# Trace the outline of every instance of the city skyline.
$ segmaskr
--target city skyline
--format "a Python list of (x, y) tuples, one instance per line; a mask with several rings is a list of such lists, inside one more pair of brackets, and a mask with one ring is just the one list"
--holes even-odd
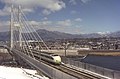
[(5, 31), (9, 29), (10, 11), (10, 7), (12, 3), (15, 6), (21, 5), (24, 12), (29, 20), (29, 23), (33, 25), (37, 29), (45, 29), (51, 31), (56, 31), (68, 33), (74, 34), (89, 33), (106, 33), (111, 32), (120, 31), (120, 4), (119, 6), (120, 1), (118, 0), (79, 0), (35, 0), (37, 1), (31, 0), (23, 0), (25, 1), (19, 0), (0, 0), (0, 31)]

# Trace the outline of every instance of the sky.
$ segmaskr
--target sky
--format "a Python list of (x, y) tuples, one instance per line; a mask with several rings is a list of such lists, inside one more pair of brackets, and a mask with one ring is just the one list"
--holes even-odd
[(0, 0), (0, 31), (5, 31), (9, 30), (10, 11), (10, 7), (12, 3), (16, 8), (19, 5), (21, 5), (23, 11), (27, 17), (29, 21), (30, 24), (35, 25), (33, 26), (37, 29), (45, 29), (51, 31), (56, 31), (68, 33), (74, 34), (95, 33), (106, 33), (120, 31), (120, 0)]

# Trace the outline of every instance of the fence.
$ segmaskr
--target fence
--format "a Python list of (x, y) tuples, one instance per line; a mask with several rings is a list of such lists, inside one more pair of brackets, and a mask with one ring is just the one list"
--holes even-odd
[(89, 70), (96, 73), (109, 77), (113, 79), (120, 79), (120, 71), (117, 71), (105, 68), (93, 65), (86, 63), (78, 61), (70, 60), (72, 59), (68, 58), (62, 62), (64, 62), (64, 63), (76, 66), (77, 67), (83, 68), (84, 69)]

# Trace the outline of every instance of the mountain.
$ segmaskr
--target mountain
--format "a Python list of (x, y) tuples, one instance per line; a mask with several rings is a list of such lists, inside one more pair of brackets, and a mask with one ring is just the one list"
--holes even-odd
[(63, 33), (55, 31), (48, 31), (43, 29), (39, 29), (38, 31), (37, 29), (38, 34), (44, 39), (46, 40), (46, 39), (50, 40), (48, 39), (59, 39), (70, 38), (74, 36), (75, 35), (64, 33)]
[(120, 37), (120, 31), (115, 32), (111, 33), (107, 36), (112, 37)]
[[(36, 31), (41, 37), (42, 39), (47, 40), (63, 39), (68, 39), (81, 38), (94, 38), (107, 37), (105, 36), (110, 37), (120, 37), (120, 31), (111, 33), (107, 33), (103, 34), (104, 33), (98, 33), (84, 34), (72, 34), (64, 33), (56, 31), (50, 31), (42, 29), (40, 29)], [(10, 36), (10, 32), (8, 31), (6, 32), (0, 32), (0, 41), (5, 41), (9, 40)], [(24, 35), (28, 36), (29, 34), (29, 36), (33, 34), (34, 33), (28, 34), (29, 33), (24, 33)], [(34, 34), (36, 34), (35, 31)]]
[[(77, 38), (78, 35), (69, 34), (55, 31), (50, 31), (42, 29), (40, 29), (36, 31), (41, 37), (41, 38), (45, 40), (49, 40), (62, 39), (67, 39), (65, 38), (69, 39), (73, 38)], [(10, 38), (10, 32), (8, 31), (6, 32), (0, 32), (0, 41), (8, 41)], [(33, 33), (27, 34), (29, 33), (24, 33), (25, 36), (30, 37), (32, 34), (33, 36)], [(37, 36), (35, 32), (34, 31), (34, 35), (36, 35)], [(13, 33), (17, 33), (19, 32), (15, 32)], [(31, 38), (26, 38), (29, 39)], [(17, 35), (17, 37), (18, 37), (18, 36)]]
[(99, 38), (104, 36), (104, 35), (96, 33), (92, 33), (90, 34), (84, 34), (82, 35), (84, 39), (85, 38)]
[(50, 31), (42, 29), (38, 29), (40, 30), (37, 30), (38, 34), (45, 40), (48, 39), (46, 40), (53, 39), (66, 39), (77, 38), (81, 38), (84, 37), (80, 34), (78, 35), (76, 34), (72, 34), (64, 33), (56, 31)]

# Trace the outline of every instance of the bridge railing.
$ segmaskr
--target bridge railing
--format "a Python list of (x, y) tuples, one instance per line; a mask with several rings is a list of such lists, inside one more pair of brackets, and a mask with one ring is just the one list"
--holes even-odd
[(78, 61), (70, 60), (72, 59), (67, 58), (64, 62), (63, 60), (64, 63), (69, 64), (72, 66), (76, 66), (76, 67), (88, 70), (102, 75), (113, 79), (119, 79), (120, 77), (120, 71), (114, 70), (109, 69), (97, 66), (90, 64)]

